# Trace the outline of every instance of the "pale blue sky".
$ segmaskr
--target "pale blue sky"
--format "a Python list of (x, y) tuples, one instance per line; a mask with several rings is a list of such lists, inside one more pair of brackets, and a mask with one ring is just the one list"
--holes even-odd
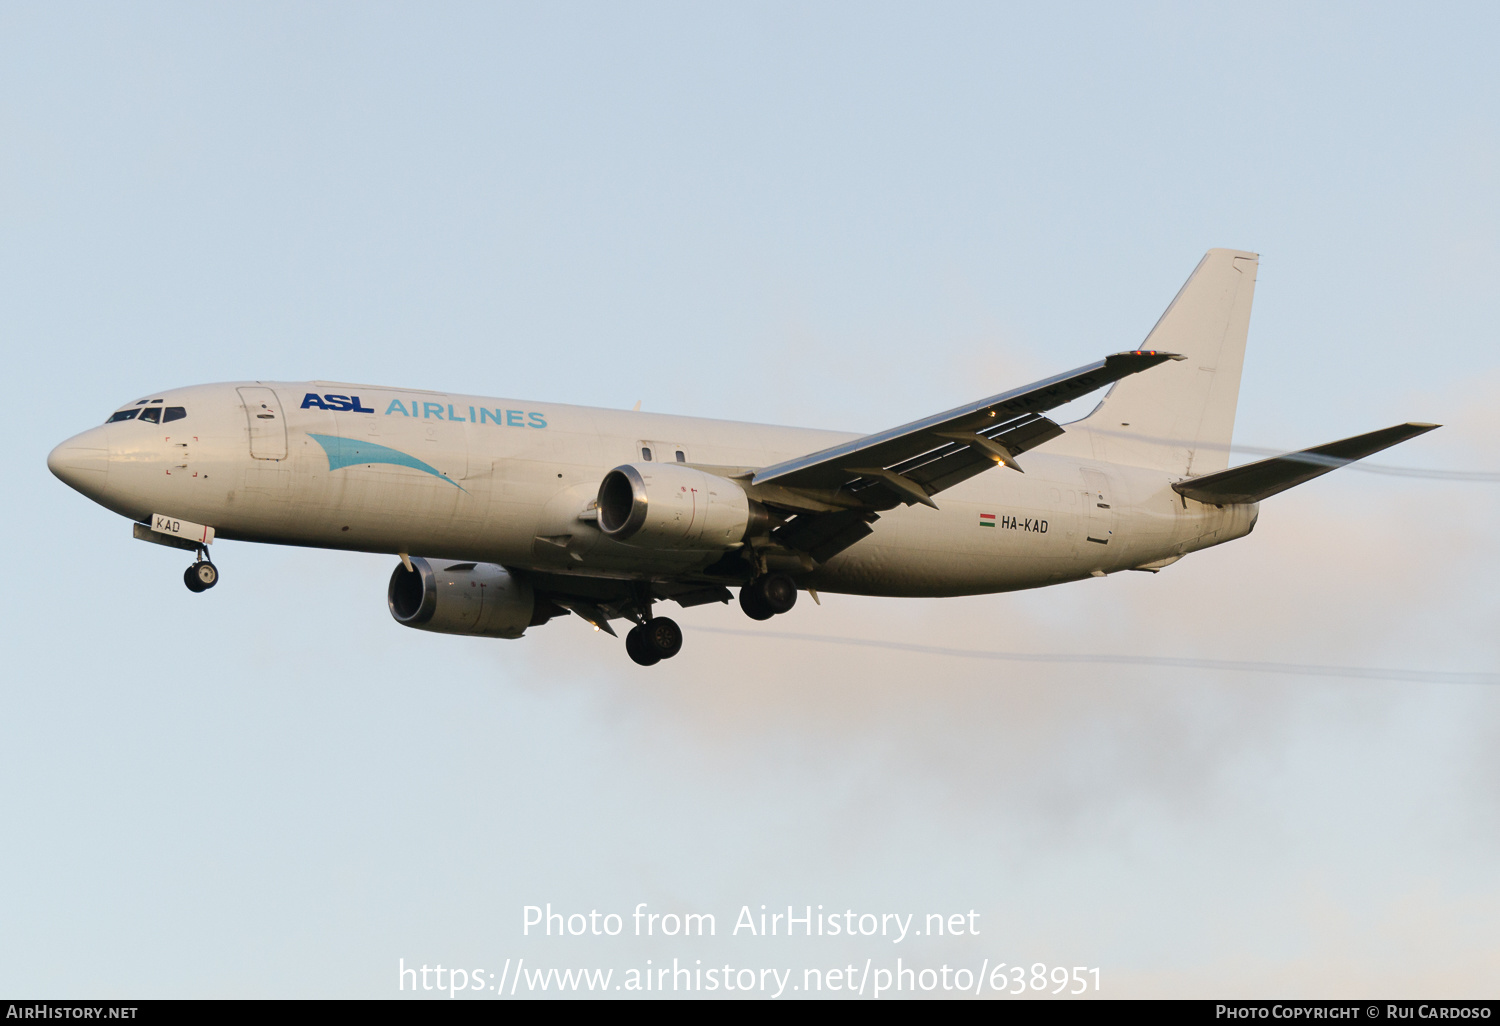
[[(695, 631), (752, 626), (735, 608), (689, 611), (684, 656), (647, 673), (573, 619), (512, 643), (429, 636), (397, 627), (383, 608), (390, 558), (216, 545), (224, 584), (200, 597), (181, 587), (179, 554), (130, 541), (128, 525), (50, 478), (45, 452), (123, 401), (162, 387), (218, 380), (320, 377), (872, 431), (1083, 363), (1140, 341), (1207, 247), (1262, 253), (1236, 440), (1296, 448), (1413, 418), (1449, 425), (1382, 457), (1405, 466), (1498, 470), (1500, 206), (1500, 16), (1491, 5), (726, 5), (9, 4), (0, 7), (0, 329), (22, 429), (4, 454), (10, 565), (0, 627), (0, 992), (65, 995), (387, 996), (398, 959), (497, 968), (508, 957), (622, 967), (675, 956), (803, 967), (885, 955), (867, 943), (651, 945), (520, 939), (522, 904), (714, 911), (726, 926), (741, 904), (828, 904), (875, 911), (983, 910), (986, 941), (930, 943), (907, 958), (1100, 965), (1112, 995), (1487, 995), (1500, 991), (1500, 690), (1088, 666), (1024, 667)], [(805, 600), (777, 629), (996, 650), (1110, 652), (1496, 672), (1496, 486), (1343, 473), (1267, 502), (1253, 536), (1168, 569), (1016, 595), (953, 601)]]

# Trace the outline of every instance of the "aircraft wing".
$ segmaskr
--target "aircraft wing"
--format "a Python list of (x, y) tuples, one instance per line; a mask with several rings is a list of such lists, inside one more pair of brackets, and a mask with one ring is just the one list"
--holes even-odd
[(1222, 504), (1257, 502), (1367, 456), (1441, 426), (1425, 423), (1406, 423), (1237, 467), (1202, 477), (1184, 480), (1173, 485), (1175, 491), (1203, 503)]
[(758, 492), (766, 501), (796, 508), (799, 499), (811, 501), (806, 511), (877, 511), (919, 502), (936, 508), (931, 496), (1000, 463), (1020, 471), (1014, 456), (1061, 434), (1064, 429), (1041, 414), (1118, 380), (1181, 356), (1157, 351), (1132, 351), (1114, 354), (1094, 363), (1015, 390), (756, 471), (748, 482), (753, 495)]

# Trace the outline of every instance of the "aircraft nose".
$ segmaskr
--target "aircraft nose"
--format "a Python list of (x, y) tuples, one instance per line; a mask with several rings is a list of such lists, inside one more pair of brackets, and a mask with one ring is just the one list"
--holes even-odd
[(89, 431), (61, 443), (50, 452), (47, 463), (52, 473), (66, 484), (87, 496), (94, 497), (103, 492), (106, 483), (109, 460), (109, 451), (106, 442)]

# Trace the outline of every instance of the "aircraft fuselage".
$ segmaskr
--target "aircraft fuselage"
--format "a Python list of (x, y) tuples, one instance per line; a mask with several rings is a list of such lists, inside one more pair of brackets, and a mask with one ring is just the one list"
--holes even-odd
[[(49, 462), (59, 476), (95, 501), (137, 522), (159, 513), (212, 526), (220, 538), (501, 564), (514, 571), (635, 579), (711, 580), (724, 551), (645, 549), (606, 537), (588, 516), (604, 475), (620, 464), (675, 461), (727, 476), (846, 442), (856, 434), (505, 399), (322, 382), (242, 382), (171, 389), (125, 409), (185, 411), (170, 422), (147, 413), (95, 427), (58, 446)], [(1256, 504), (1213, 506), (1182, 497), (1164, 471), (1081, 457), (1088, 435), (1071, 432), (1024, 455), (1024, 474), (1001, 468), (974, 477), (938, 495), (937, 507), (902, 506), (883, 512), (874, 533), (798, 577), (801, 585), (822, 591), (895, 596), (956, 596), (1024, 589), (1166, 562), (1194, 550), (1242, 536), (1255, 525)]]

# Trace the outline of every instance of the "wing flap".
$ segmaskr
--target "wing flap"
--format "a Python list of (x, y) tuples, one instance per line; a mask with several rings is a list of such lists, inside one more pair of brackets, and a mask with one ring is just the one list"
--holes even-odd
[(1257, 502), (1377, 452), (1432, 430), (1441, 425), (1424, 423), (1406, 423), (1244, 465), (1199, 478), (1184, 480), (1173, 485), (1174, 490), (1197, 501), (1219, 505)]
[(789, 549), (807, 553), (820, 563), (824, 562), (874, 532), (869, 522), (878, 515), (855, 510), (847, 510), (835, 513), (798, 515), (772, 532), (772, 540)]

